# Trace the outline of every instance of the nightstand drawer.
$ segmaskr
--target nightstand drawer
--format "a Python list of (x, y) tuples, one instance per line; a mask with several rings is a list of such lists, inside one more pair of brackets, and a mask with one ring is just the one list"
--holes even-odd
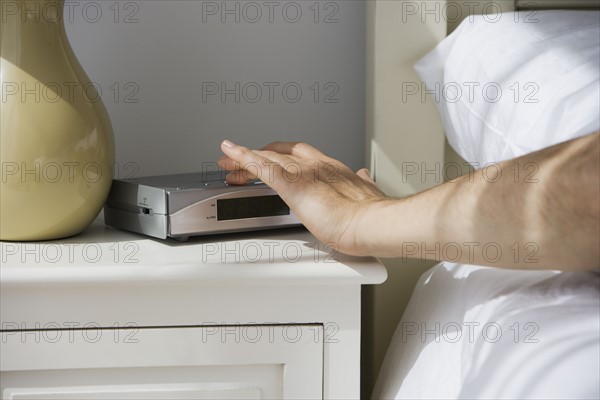
[(0, 379), (3, 399), (180, 399), (199, 399), (240, 398), (244, 399), (285, 398), (323, 398), (323, 324), (304, 324), (300, 325), (225, 325), (190, 327), (75, 329), (2, 332)]

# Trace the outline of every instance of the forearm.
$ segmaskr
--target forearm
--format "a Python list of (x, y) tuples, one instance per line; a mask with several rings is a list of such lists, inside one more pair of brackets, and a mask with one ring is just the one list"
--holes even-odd
[(362, 228), (366, 253), (386, 257), (404, 257), (443, 260), (500, 267), (561, 269), (598, 269), (600, 235), (599, 186), (600, 134), (596, 133), (573, 141), (561, 144), (509, 161), (474, 172), (406, 199), (385, 201), (369, 210)]

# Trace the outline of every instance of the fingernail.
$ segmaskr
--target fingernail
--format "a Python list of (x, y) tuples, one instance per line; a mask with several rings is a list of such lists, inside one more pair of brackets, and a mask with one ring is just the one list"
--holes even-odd
[(232, 142), (228, 140), (224, 140), (222, 143), (225, 147), (232, 148), (234, 148), (236, 145)]

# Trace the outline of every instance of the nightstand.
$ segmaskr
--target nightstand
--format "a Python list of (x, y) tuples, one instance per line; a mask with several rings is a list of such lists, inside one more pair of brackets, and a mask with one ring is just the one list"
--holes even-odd
[(184, 243), (156, 240), (107, 227), (100, 216), (82, 235), (60, 241), (25, 243), (2, 242), (0, 278), (0, 317), (1, 321), (0, 382), (3, 399), (167, 399), (358, 398), (360, 386), (360, 327), (361, 285), (382, 283), (387, 277), (385, 268), (372, 258), (347, 257), (320, 243), (306, 230), (292, 229), (195, 238)]

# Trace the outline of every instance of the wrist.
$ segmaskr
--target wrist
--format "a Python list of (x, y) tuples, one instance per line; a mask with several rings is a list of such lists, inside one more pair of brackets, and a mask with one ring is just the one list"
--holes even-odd
[(401, 203), (402, 199), (383, 198), (369, 203), (361, 207), (357, 215), (356, 231), (357, 233), (356, 244), (360, 255), (365, 255), (379, 257), (394, 257), (400, 247), (396, 245), (396, 238), (398, 234), (399, 226), (397, 217), (398, 213), (398, 209), (402, 207)]

